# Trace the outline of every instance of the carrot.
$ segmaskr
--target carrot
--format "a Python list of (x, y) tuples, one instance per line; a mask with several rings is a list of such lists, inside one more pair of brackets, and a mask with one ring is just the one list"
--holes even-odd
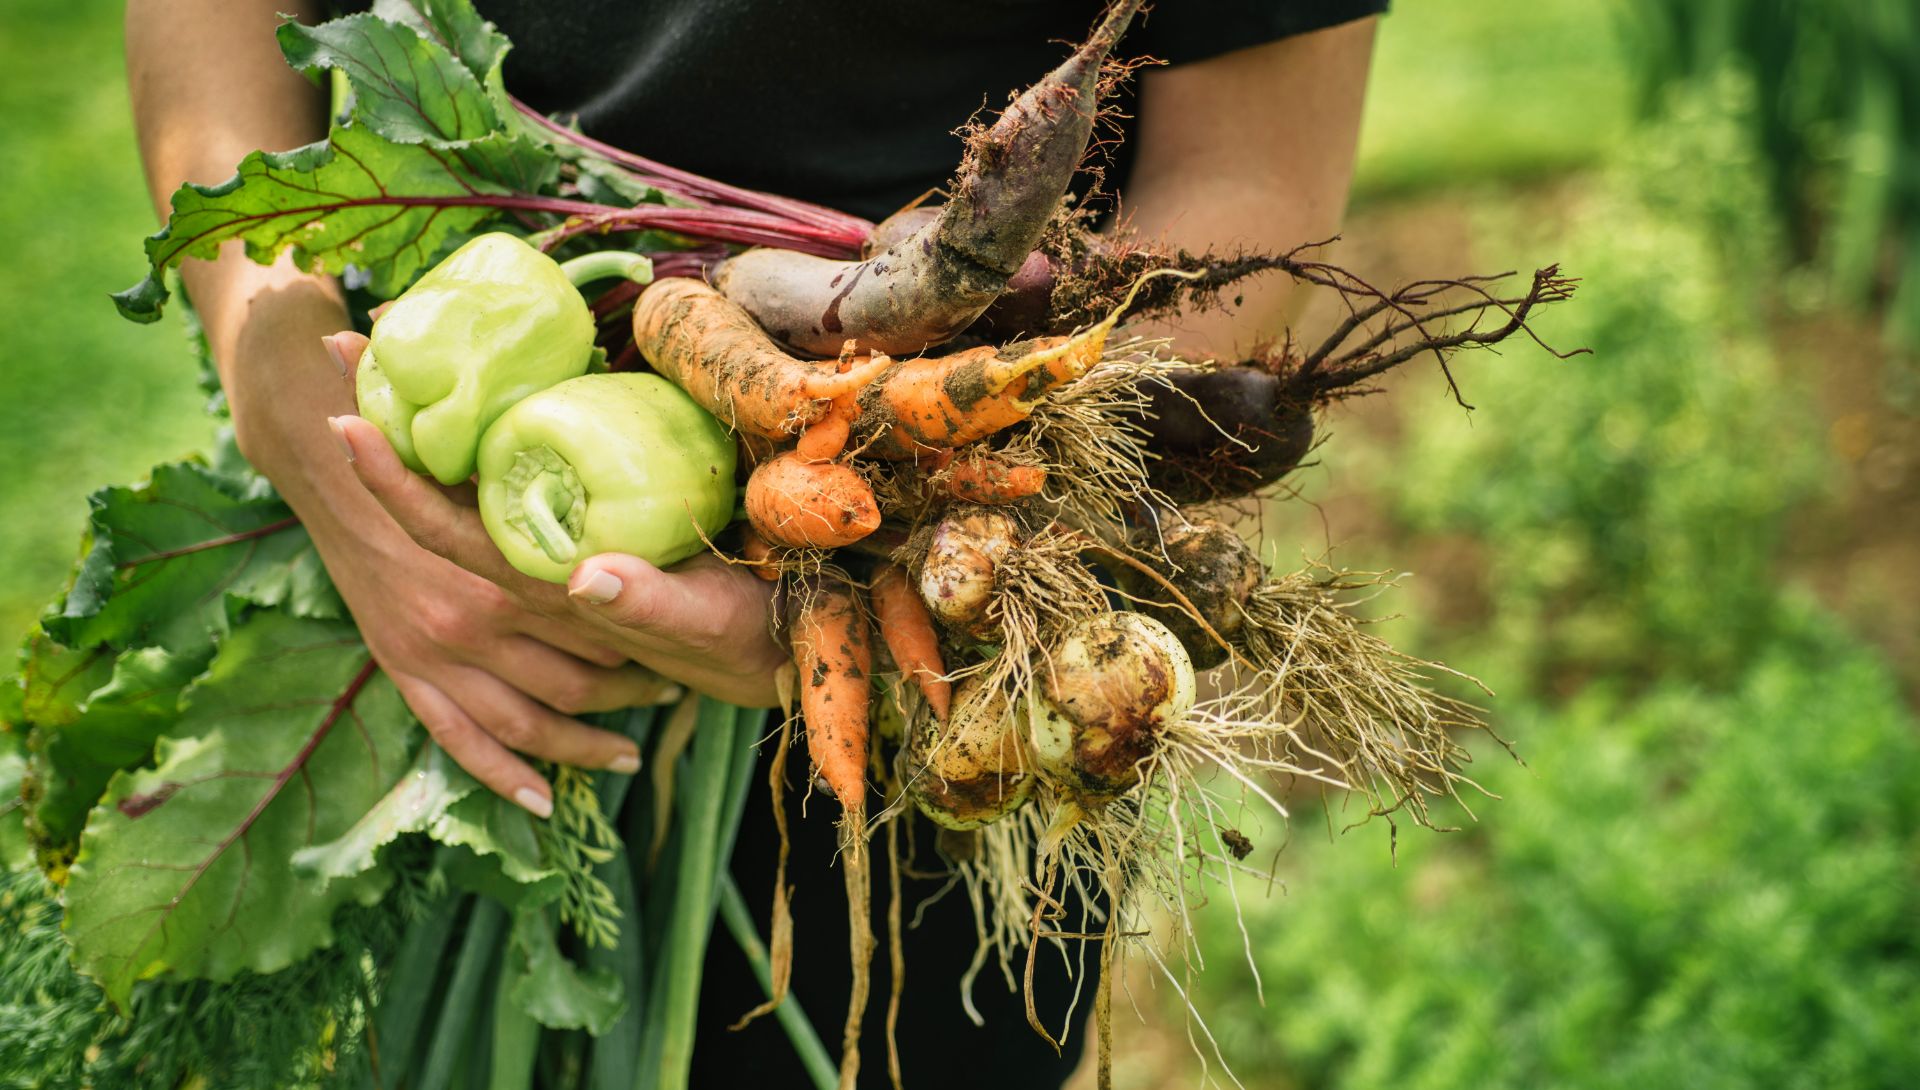
[(840, 462), (809, 462), (794, 451), (785, 451), (758, 465), (748, 479), (744, 502), (750, 524), (768, 543), (794, 547), (833, 548), (857, 542), (878, 528), (882, 517), (872, 489), (856, 470)]
[(846, 339), (874, 352), (909, 353), (942, 343), (967, 327), (1003, 291), (1037, 245), (1058, 208), (1092, 134), (1102, 63), (1141, 6), (1141, 0), (1116, 0), (1084, 44), (1045, 77), (1014, 99), (993, 125), (970, 134), (965, 155), (939, 214), (860, 262), (834, 261), (779, 249), (754, 249), (721, 263), (714, 282), (730, 298), (740, 302), (776, 340), (817, 356), (836, 354)]
[(800, 588), (792, 641), (801, 687), (800, 700), (810, 754), (816, 770), (841, 802), (847, 816), (841, 827), (841, 850), (848, 904), (853, 981), (843, 1039), (840, 1079), (841, 1090), (855, 1090), (860, 1060), (858, 1042), (866, 1004), (874, 940), (870, 920), (870, 871), (865, 835), (866, 793), (865, 773), (868, 761), (871, 654), (868, 622), (848, 585), (823, 579)]
[(881, 633), (895, 664), (904, 676), (911, 678), (942, 724), (947, 721), (951, 703), (951, 683), (947, 680), (939, 646), (939, 638), (929, 614), (905, 568), (895, 563), (883, 562), (876, 566), (870, 586), (870, 598)]
[(852, 433), (871, 456), (890, 459), (913, 458), (977, 441), (1027, 418), (1046, 394), (1086, 371), (1101, 355), (1111, 325), (1102, 324), (1074, 337), (1047, 337), (999, 348), (983, 346), (941, 356), (910, 359), (896, 363), (857, 394), (860, 411)]
[(1048, 478), (1044, 467), (1011, 464), (989, 451), (976, 451), (953, 459), (941, 468), (942, 484), (947, 494), (964, 502), (992, 505), (1011, 503), (1042, 492)]
[[(811, 462), (823, 462), (835, 459), (844, 451), (851, 434), (853, 422), (861, 412), (854, 392), (849, 392), (836, 397), (830, 404), (826, 412), (803, 432), (794, 448), (802, 459)], [(855, 361), (850, 353), (843, 356), (838, 366), (839, 373), (850, 373), (857, 364), (864, 365), (865, 360)]]
[(833, 400), (856, 390), (883, 372), (890, 361), (878, 356), (841, 371), (834, 365), (795, 359), (766, 336), (745, 311), (702, 282), (685, 278), (664, 278), (646, 287), (633, 308), (634, 341), (649, 364), (734, 430), (769, 438), (785, 438), (797, 435), (829, 413)]
[(843, 583), (822, 580), (799, 589), (800, 606), (793, 629), (792, 642), (801, 685), (800, 702), (807, 732), (808, 749), (817, 770), (847, 810), (865, 810), (871, 655), (868, 623), (850, 587)]
[(755, 576), (770, 582), (777, 581), (781, 576), (774, 565), (773, 550), (770, 544), (754, 530), (748, 528), (743, 532), (741, 548), (741, 557)]

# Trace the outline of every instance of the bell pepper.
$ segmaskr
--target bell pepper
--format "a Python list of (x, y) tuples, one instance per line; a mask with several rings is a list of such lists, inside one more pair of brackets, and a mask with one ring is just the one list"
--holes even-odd
[(663, 567), (701, 551), (705, 540), (729, 523), (735, 506), (735, 444), (721, 424), (674, 384), (652, 373), (594, 373), (567, 380), (519, 401), (499, 417), (482, 438), (478, 457), (480, 514), (489, 535), (515, 569), (538, 579), (564, 583), (578, 562), (601, 552), (629, 553)]
[(375, 322), (355, 380), (360, 414), (381, 428), (407, 466), (449, 485), (471, 478), (481, 435), (509, 406), (532, 393), (587, 372), (594, 353), (595, 322), (576, 285), (604, 276), (623, 275), (646, 282), (651, 265), (640, 255), (613, 252), (593, 254), (561, 264), (513, 235), (489, 232), (463, 245), (403, 292)]

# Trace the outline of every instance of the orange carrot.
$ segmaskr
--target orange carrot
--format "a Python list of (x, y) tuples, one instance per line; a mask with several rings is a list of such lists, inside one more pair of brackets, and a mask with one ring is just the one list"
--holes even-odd
[(858, 392), (861, 413), (855, 424), (855, 433), (874, 457), (908, 460), (934, 450), (961, 447), (1026, 419), (1047, 393), (1086, 371), (1101, 356), (1108, 328), (1103, 324), (1073, 337), (1046, 337), (998, 348), (988, 345), (934, 358), (917, 358), (899, 362)]
[(953, 497), (966, 502), (991, 505), (1010, 503), (1037, 494), (1044, 488), (1048, 473), (1043, 467), (1011, 464), (991, 452), (974, 452), (953, 459), (943, 467), (945, 491)]
[(800, 703), (806, 726), (808, 748), (816, 769), (848, 812), (865, 813), (871, 658), (869, 624), (851, 590), (846, 584), (824, 580), (799, 589), (800, 608), (793, 628), (792, 642), (800, 683)]
[(930, 616), (906, 569), (896, 563), (882, 562), (876, 566), (870, 586), (870, 598), (879, 629), (895, 664), (904, 676), (911, 678), (942, 724), (948, 719), (951, 702), (951, 683), (944, 677), (945, 671), (939, 647), (939, 639)]
[(671, 276), (654, 282), (643, 291), (632, 312), (635, 343), (648, 363), (732, 429), (771, 438), (791, 437), (828, 414), (833, 399), (860, 389), (890, 365), (886, 357), (877, 357), (840, 372), (835, 364), (799, 360), (779, 348), (741, 308), (701, 281)]
[(794, 547), (832, 548), (858, 541), (877, 529), (882, 518), (873, 491), (861, 475), (843, 462), (809, 462), (794, 451), (785, 451), (758, 465), (748, 479), (744, 502), (752, 528), (769, 543)]
[(804, 460), (810, 462), (824, 462), (834, 460), (845, 450), (855, 418), (859, 415), (860, 410), (854, 394), (848, 393), (834, 399), (826, 413), (803, 432), (795, 446), (796, 453)]
[(868, 763), (871, 655), (869, 623), (848, 585), (821, 579), (797, 589), (792, 641), (809, 752), (816, 770), (841, 803), (846, 813), (840, 829), (840, 850), (848, 901), (849, 947), (853, 971), (840, 1066), (840, 1090), (855, 1090), (860, 1062), (859, 1046), (874, 942), (870, 919), (870, 869), (866, 838), (866, 770)]
[(747, 564), (749, 570), (758, 577), (769, 582), (777, 581), (781, 575), (773, 563), (773, 551), (768, 542), (749, 527), (742, 534), (741, 557)]

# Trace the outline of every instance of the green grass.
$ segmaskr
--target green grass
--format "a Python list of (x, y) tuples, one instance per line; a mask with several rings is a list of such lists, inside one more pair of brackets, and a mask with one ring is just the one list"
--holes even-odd
[(1597, 164), (1626, 137), (1631, 121), (1631, 77), (1610, 5), (1589, 0), (1397, 0), (1379, 32), (1363, 125), (1355, 200), (1492, 181), (1511, 182)]
[(0, 373), (0, 588), (0, 642), (9, 642), (59, 589), (70, 568), (86, 516), (86, 494), (98, 486), (137, 479), (152, 465), (206, 445), (212, 433), (185, 338), (177, 319), (144, 328), (121, 320), (106, 296), (138, 279), (142, 269), (138, 240), (156, 226), (141, 180), (123, 78), (118, 6), (33, 4), (8, 2), (0, 50), (0, 147), (6, 148), (0, 191), (0, 236), (9, 240), (9, 259), (0, 265), (0, 297), (8, 300), (14, 338)]

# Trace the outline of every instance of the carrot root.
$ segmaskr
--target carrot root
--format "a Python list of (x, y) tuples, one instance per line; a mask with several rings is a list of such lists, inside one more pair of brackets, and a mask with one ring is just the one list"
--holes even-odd
[(925, 605), (905, 568), (889, 561), (876, 566), (870, 588), (870, 596), (878, 626), (896, 666), (904, 677), (910, 678), (941, 722), (946, 722), (951, 711), (952, 690), (939, 650), (939, 636)]
[(847, 584), (822, 580), (798, 589), (800, 603), (793, 630), (793, 645), (809, 751), (815, 767), (846, 810), (865, 813), (865, 779), (870, 713), (870, 677), (872, 668), (869, 624)]
[(786, 451), (762, 463), (750, 475), (743, 500), (752, 528), (769, 543), (798, 548), (833, 548), (851, 544), (869, 535), (881, 524), (881, 514), (873, 491), (862, 476), (848, 465), (837, 462), (810, 462), (794, 451)]
[(1010, 464), (991, 452), (973, 454), (954, 459), (944, 469), (944, 488), (948, 495), (964, 502), (991, 505), (1011, 503), (1041, 493), (1047, 480), (1047, 469), (1038, 466)]

